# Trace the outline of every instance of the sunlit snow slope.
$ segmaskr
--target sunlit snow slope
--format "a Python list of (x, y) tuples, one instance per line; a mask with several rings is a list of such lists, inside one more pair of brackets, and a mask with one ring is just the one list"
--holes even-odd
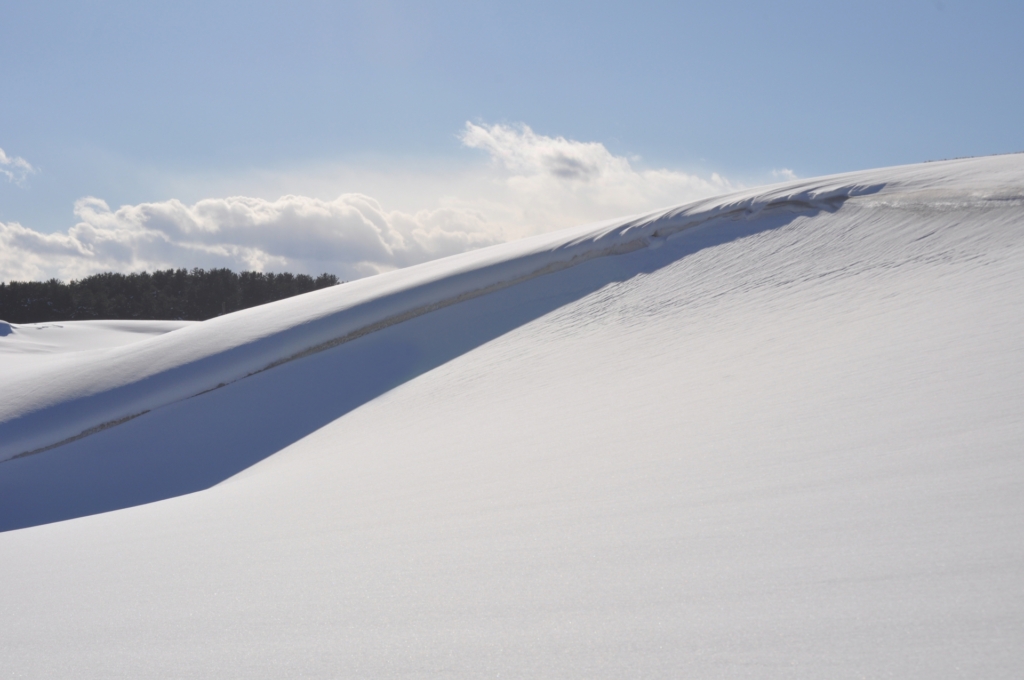
[(51, 372), (56, 364), (65, 363), (54, 355), (73, 354), (77, 356), (66, 358), (71, 365), (89, 364), (99, 356), (87, 357), (79, 353), (108, 349), (137, 342), (195, 324), (191, 321), (113, 320), (109, 321), (77, 321), (54, 323), (12, 324), (0, 321), (0, 374), (5, 375), (5, 384), (12, 384), (18, 374), (27, 373), (29, 382), (42, 374)]
[(226, 316), (128, 344), (68, 353), (0, 378), (0, 581), (0, 677), (744, 678), (1018, 677), (1024, 655), (1024, 156), (1012, 155), (878, 170), (780, 185), (471, 253)]

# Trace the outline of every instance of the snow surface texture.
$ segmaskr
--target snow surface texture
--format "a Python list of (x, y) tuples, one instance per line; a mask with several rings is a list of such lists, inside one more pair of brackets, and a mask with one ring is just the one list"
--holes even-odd
[[(72, 353), (123, 346), (194, 324), (190, 321), (160, 321), (112, 320), (108, 321), (77, 321), (52, 323), (16, 324), (0, 321), (0, 375), (5, 376), (5, 383), (21, 372), (28, 373), (28, 379), (49, 371), (54, 362), (54, 354)], [(72, 365), (89, 364), (93, 359), (80, 354), (71, 360)]]
[[(119, 347), (53, 355), (54, 362), (2, 380), (0, 410), (0, 520), (9, 531), (0, 535), (0, 677), (645, 677), (1017, 677), (1024, 658), (1024, 192), (1024, 155), (894, 168), (792, 183), (479, 251), (240, 312)], [(47, 450), (95, 427), (138, 416)]]

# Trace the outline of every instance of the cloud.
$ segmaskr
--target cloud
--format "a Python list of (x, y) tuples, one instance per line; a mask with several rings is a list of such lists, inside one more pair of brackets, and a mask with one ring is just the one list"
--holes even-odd
[[(77, 278), (101, 271), (134, 271), (184, 267), (226, 267), (236, 270), (285, 271), (314, 274), (329, 272), (349, 280), (541, 232), (680, 203), (733, 189), (733, 185), (714, 173), (709, 179), (672, 170), (635, 168), (636, 160), (614, 155), (603, 144), (539, 135), (526, 126), (482, 125), (467, 123), (459, 138), (465, 146), (487, 152), (490, 163), (474, 165), (469, 173), (451, 177), (427, 208), (415, 210), (389, 210), (367, 195), (349, 192), (330, 200), (290, 194), (273, 200), (243, 196), (202, 199), (190, 205), (175, 199), (112, 208), (98, 197), (85, 197), (75, 203), (76, 224), (63, 233), (44, 234), (15, 223), (0, 223), (0, 270), (6, 280)], [(402, 187), (416, 180), (403, 176)]]
[(675, 170), (635, 168), (630, 159), (612, 154), (604, 145), (596, 142), (582, 142), (537, 134), (527, 125), (478, 125), (467, 122), (459, 138), (465, 146), (486, 151), (490, 156), (496, 179), (504, 188), (496, 200), (508, 211), (513, 211), (508, 227), (513, 231), (531, 233), (673, 205), (738, 188), (716, 173), (707, 178)]
[(798, 177), (793, 170), (785, 168), (772, 170), (772, 176), (781, 181), (789, 181), (798, 179)]
[(482, 217), (469, 211), (426, 210), (413, 214), (385, 211), (374, 199), (358, 194), (345, 194), (331, 201), (290, 195), (272, 201), (258, 198), (240, 197), (202, 200), (190, 206), (176, 200), (123, 206), (114, 211), (99, 198), (90, 197), (77, 200), (74, 211), (79, 221), (64, 234), (42, 234), (16, 223), (0, 223), (0, 268), (8, 280), (52, 277), (73, 278), (100, 271), (134, 271), (181, 267), (226, 267), (236, 270), (269, 270), (317, 273), (327, 271), (348, 280), (496, 243), (497, 239), (481, 228)]
[(561, 137), (552, 138), (536, 134), (527, 125), (509, 126), (502, 125), (482, 126), (467, 122), (460, 138), (465, 146), (487, 151), (495, 161), (503, 166), (515, 176), (549, 176), (565, 180), (591, 181), (605, 175), (621, 175), (630, 173), (629, 161), (624, 158), (613, 156), (601, 143), (572, 141)]
[(14, 183), (19, 186), (24, 186), (26, 180), (29, 174), (33, 174), (37, 171), (30, 163), (23, 158), (15, 156), (8, 156), (2, 148), (0, 148), (0, 176), (6, 177), (8, 182)]

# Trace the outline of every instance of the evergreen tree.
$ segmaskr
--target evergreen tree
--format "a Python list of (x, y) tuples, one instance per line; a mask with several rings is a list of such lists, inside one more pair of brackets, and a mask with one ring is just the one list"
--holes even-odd
[(194, 269), (190, 271), (182, 269), (127, 274), (103, 273), (65, 283), (56, 279), (43, 282), (18, 282), (0, 283), (0, 319), (13, 323), (32, 323), (52, 321), (102, 319), (134, 319), (201, 320), (339, 284), (336, 275), (325, 273), (315, 278), (304, 274), (248, 272), (235, 273), (227, 269)]

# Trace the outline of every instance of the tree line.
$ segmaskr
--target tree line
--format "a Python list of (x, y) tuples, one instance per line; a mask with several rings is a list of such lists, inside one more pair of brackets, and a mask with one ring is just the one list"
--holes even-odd
[(66, 283), (58, 280), (0, 283), (0, 319), (17, 324), (57, 321), (103, 319), (178, 320), (201, 320), (339, 284), (337, 276), (325, 273), (315, 278), (304, 274), (251, 272), (235, 273), (228, 269), (194, 269), (190, 271), (182, 269), (127, 274), (102, 273)]

